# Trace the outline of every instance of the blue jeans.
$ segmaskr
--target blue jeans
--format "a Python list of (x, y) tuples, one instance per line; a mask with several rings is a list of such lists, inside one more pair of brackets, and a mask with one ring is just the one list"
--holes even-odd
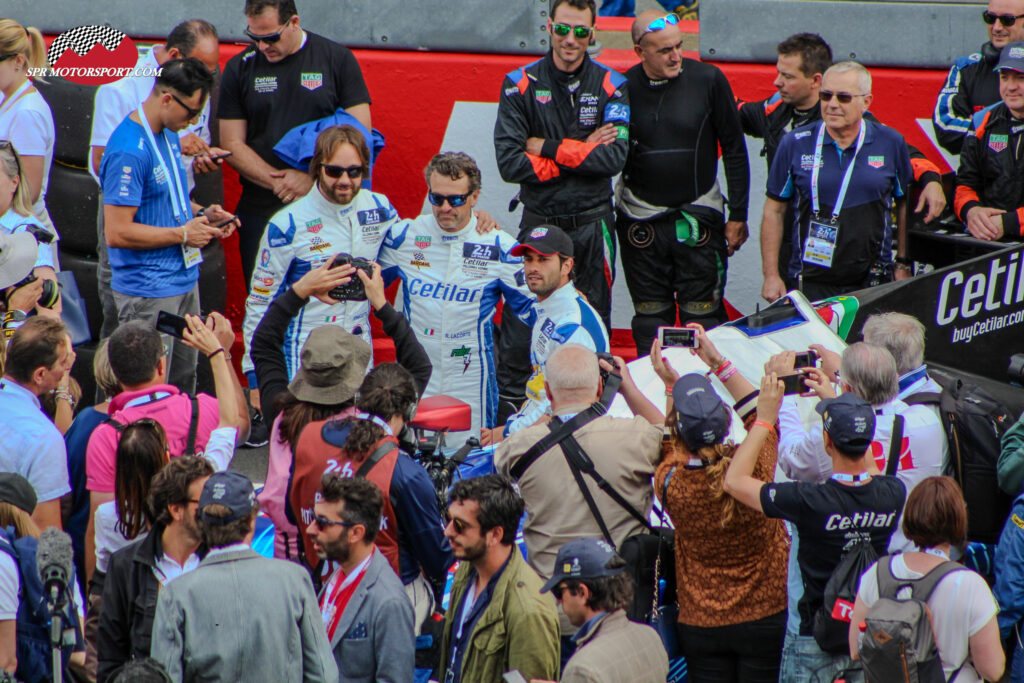
[(1012, 661), (1010, 665), (1010, 683), (1024, 683), (1024, 647), (1018, 636), (1017, 627), (1012, 630), (1010, 638), (1015, 644), (1012, 653)]
[[(851, 666), (852, 662), (848, 655), (832, 655), (822, 651), (812, 636), (805, 636), (788, 634), (782, 653), (781, 670), (779, 679), (780, 683), (831, 683), (837, 674)], [(858, 671), (846, 677), (847, 683), (856, 683), (863, 680), (862, 673)]]

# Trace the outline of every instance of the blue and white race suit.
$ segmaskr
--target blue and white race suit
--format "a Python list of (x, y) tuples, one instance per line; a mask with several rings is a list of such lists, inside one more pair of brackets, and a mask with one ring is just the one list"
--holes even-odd
[(396, 302), (405, 315), (431, 360), (433, 371), (424, 396), (445, 394), (469, 403), (473, 408), (472, 428), (478, 434), (481, 426), (493, 427), (497, 417), (498, 400), (496, 383), (492, 317), (499, 299), (504, 296), (506, 303), (505, 314), (515, 314), (527, 324), (532, 324), (535, 299), (525, 286), (521, 259), (508, 253), (517, 244), (514, 238), (499, 229), (482, 235), (477, 232), (477, 219), (473, 216), (466, 227), (455, 233), (445, 232), (437, 223), (433, 214), (425, 214), (413, 220), (401, 221), (391, 228), (380, 253), (380, 260), (387, 282), (399, 277), (402, 283)]
[(563, 344), (573, 343), (581, 345), (596, 352), (607, 352), (609, 348), (609, 337), (600, 317), (592, 306), (584, 299), (570, 282), (557, 289), (547, 298), (536, 305), (536, 316), (532, 329), (530, 354), (532, 373), (526, 387), (526, 401), (519, 412), (509, 418), (504, 430), (506, 436), (531, 425), (548, 412), (550, 405), (544, 386), (544, 367), (553, 350)]
[[(244, 328), (245, 355), (242, 368), (249, 376), (251, 387), (255, 384), (254, 369), (249, 354), (251, 339), (270, 302), (312, 269), (342, 252), (375, 261), (388, 230), (397, 220), (397, 213), (385, 195), (364, 190), (358, 192), (349, 204), (342, 205), (328, 201), (315, 183), (307, 195), (284, 207), (271, 218), (263, 235), (246, 305)], [(362, 337), (368, 344), (372, 344), (367, 301), (350, 301), (329, 305), (314, 298), (310, 300), (288, 327), (283, 348), (290, 379), (300, 367), (300, 351), (311, 331), (322, 325), (334, 324)]]

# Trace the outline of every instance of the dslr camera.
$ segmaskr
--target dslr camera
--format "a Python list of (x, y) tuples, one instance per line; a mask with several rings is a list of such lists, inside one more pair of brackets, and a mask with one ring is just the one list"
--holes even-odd
[[(330, 297), (338, 301), (366, 301), (367, 297), (363, 283), (356, 274), (353, 274), (351, 282), (334, 288), (328, 293)], [(352, 256), (346, 253), (340, 253), (335, 256), (331, 266), (333, 268), (346, 264), (350, 264), (359, 270), (363, 271), (368, 275), (373, 275), (372, 262), (364, 258)]]

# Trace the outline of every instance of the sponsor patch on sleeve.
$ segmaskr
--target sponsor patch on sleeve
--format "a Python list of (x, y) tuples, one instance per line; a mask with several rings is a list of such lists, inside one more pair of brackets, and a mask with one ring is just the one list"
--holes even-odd
[(615, 102), (611, 102), (606, 105), (604, 112), (604, 123), (628, 124), (630, 117), (630, 109), (629, 105)]

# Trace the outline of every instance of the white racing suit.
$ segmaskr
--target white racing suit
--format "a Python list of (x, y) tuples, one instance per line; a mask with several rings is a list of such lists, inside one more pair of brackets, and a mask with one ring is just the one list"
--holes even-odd
[(609, 338), (600, 317), (593, 307), (584, 299), (570, 282), (557, 289), (545, 300), (536, 304), (536, 317), (532, 327), (530, 355), (532, 373), (526, 387), (526, 400), (519, 412), (509, 418), (504, 430), (505, 436), (532, 425), (548, 411), (550, 406), (544, 387), (544, 367), (553, 350), (563, 344), (573, 343), (581, 345), (596, 352), (609, 352)]
[(498, 300), (505, 297), (504, 315), (515, 315), (528, 324), (532, 324), (535, 299), (525, 286), (521, 258), (509, 255), (517, 240), (500, 229), (479, 235), (475, 216), (459, 233), (449, 233), (439, 228), (433, 214), (425, 214), (413, 220), (401, 221), (391, 228), (378, 257), (387, 281), (399, 278), (402, 283), (395, 304), (405, 315), (431, 360), (433, 371), (424, 396), (446, 394), (470, 404), (473, 410), (472, 427), (476, 436), (481, 426), (494, 427), (498, 405), (492, 319)]
[[(250, 285), (243, 330), (245, 349), (242, 367), (249, 377), (250, 386), (255, 386), (254, 368), (249, 353), (251, 340), (271, 301), (312, 269), (342, 252), (375, 261), (389, 227), (397, 221), (397, 213), (385, 195), (364, 190), (358, 192), (350, 204), (342, 205), (328, 201), (315, 184), (308, 194), (280, 210), (269, 221), (261, 241), (259, 255)], [(283, 349), (290, 379), (300, 367), (300, 351), (311, 331), (322, 325), (335, 324), (361, 337), (372, 346), (368, 301), (349, 301), (328, 305), (312, 297), (288, 328)]]

